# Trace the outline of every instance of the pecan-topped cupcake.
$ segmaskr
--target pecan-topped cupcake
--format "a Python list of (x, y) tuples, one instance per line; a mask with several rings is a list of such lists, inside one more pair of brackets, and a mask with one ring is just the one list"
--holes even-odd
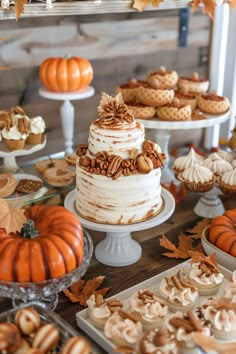
[(209, 257), (200, 252), (195, 252), (189, 251), (191, 258), (191, 265), (189, 273), (189, 280), (193, 285), (197, 287), (200, 295), (211, 295), (216, 294), (218, 290), (224, 279), (224, 275), (219, 271), (216, 260), (216, 255), (212, 253)]
[(115, 298), (104, 300), (102, 294), (97, 294), (99, 295), (91, 295), (89, 299), (87, 300), (88, 312), (89, 317), (96, 327), (101, 328), (103, 329), (105, 324), (107, 320), (112, 314), (113, 313), (122, 307), (123, 307), (123, 305), (119, 299)]
[(105, 324), (104, 331), (105, 337), (112, 341), (114, 343), (119, 346), (135, 347), (138, 342), (143, 335), (143, 331), (141, 322), (137, 320), (135, 316), (128, 312), (122, 309), (120, 309), (111, 315), (108, 319)]
[(205, 320), (209, 322), (211, 326), (211, 330), (215, 337), (216, 338), (222, 340), (231, 340), (236, 339), (236, 304), (231, 302), (231, 299), (226, 298), (222, 297), (216, 297), (214, 298), (210, 298), (203, 303), (199, 308), (200, 314)]
[(157, 107), (165, 105), (169, 103), (173, 100), (174, 96), (174, 91), (173, 89), (165, 88), (161, 86), (156, 82), (157, 83), (151, 85), (147, 83), (145, 83), (138, 88), (137, 91), (137, 95), (136, 97), (138, 101), (145, 105)]
[(186, 312), (186, 311), (190, 310), (194, 307), (195, 303), (198, 298), (198, 289), (187, 280), (180, 270), (177, 273), (171, 276), (164, 277), (161, 282), (159, 290), (160, 295), (165, 299), (168, 306), (173, 312), (178, 311)]
[(197, 349), (193, 340), (193, 335), (196, 333), (200, 333), (207, 336), (211, 336), (210, 326), (204, 318), (199, 318), (199, 316), (196, 312), (192, 311), (187, 311), (189, 312), (183, 313), (178, 311), (174, 314), (170, 316), (167, 322), (167, 328), (170, 332), (174, 333), (177, 341), (181, 350), (186, 351), (192, 354), (196, 354), (198, 353)]
[(161, 86), (168, 88), (174, 88), (176, 85), (178, 81), (178, 76), (177, 72), (173, 70), (169, 71), (168, 72), (164, 66), (161, 66), (159, 70), (160, 71), (156, 71), (148, 73), (146, 81), (151, 84), (155, 83), (157, 81), (159, 82)]
[(139, 87), (139, 86), (144, 84), (144, 81), (133, 78), (129, 81), (128, 82), (121, 85), (116, 88), (116, 94), (118, 94), (120, 92), (123, 98), (124, 102), (135, 101), (137, 97), (137, 90)]
[(214, 114), (218, 115), (223, 114), (229, 110), (230, 106), (228, 98), (223, 96), (218, 95), (214, 93), (209, 93), (207, 94), (203, 94), (198, 97), (198, 99), (197, 104), (199, 109), (203, 112), (210, 114)]
[(133, 294), (129, 301), (129, 308), (131, 312), (136, 314), (145, 329), (149, 329), (161, 325), (165, 319), (168, 311), (168, 308), (164, 301), (156, 296), (154, 294), (151, 290), (147, 289), (141, 289)]
[(175, 337), (174, 333), (165, 328), (156, 328), (150, 330), (144, 334), (140, 341), (140, 348), (141, 354), (177, 354), (179, 353), (179, 349)]
[(233, 271), (231, 278), (228, 281), (225, 287), (224, 288), (224, 297), (228, 298), (234, 303), (236, 303), (236, 271)]
[(8, 147), (11, 151), (17, 150), (24, 149), (25, 143), (27, 138), (29, 134), (29, 123), (27, 118), (19, 116), (17, 119), (12, 115), (10, 117), (6, 119), (5, 123), (5, 127), (2, 131), (2, 136)]
[(200, 78), (198, 73), (194, 71), (191, 77), (179, 77), (178, 82), (178, 88), (181, 89), (187, 90), (188, 92), (199, 93), (206, 93), (209, 87), (209, 80), (201, 78)]
[(169, 121), (184, 121), (191, 120), (191, 115), (192, 113), (191, 106), (183, 103), (180, 103), (178, 99), (174, 98), (171, 103), (169, 103), (164, 106), (158, 107), (157, 110), (157, 117), (162, 120)]

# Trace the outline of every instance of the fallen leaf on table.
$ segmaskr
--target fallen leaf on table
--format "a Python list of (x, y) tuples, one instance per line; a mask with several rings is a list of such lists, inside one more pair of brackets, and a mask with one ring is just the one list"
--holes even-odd
[(160, 245), (165, 248), (172, 252), (167, 252), (161, 254), (170, 258), (177, 258), (186, 259), (190, 258), (189, 252), (192, 248), (193, 242), (193, 238), (192, 240), (191, 236), (186, 236), (185, 234), (181, 233), (178, 237), (178, 245), (173, 244), (163, 233), (160, 239)]
[(16, 20), (17, 22), (22, 13), (24, 13), (24, 5), (28, 3), (28, 0), (15, 0), (14, 9)]
[(0, 211), (1, 209), (0, 218), (0, 228), (1, 228), (5, 229), (8, 234), (12, 232), (20, 232), (23, 226), (27, 221), (27, 219), (25, 215), (25, 210), (18, 208), (9, 208), (8, 204), (5, 200), (1, 199), (0, 200)]
[(133, 7), (134, 8), (141, 12), (145, 10), (146, 7), (150, 4), (154, 7), (159, 7), (157, 6), (161, 5), (159, 4), (165, 0), (134, 0)]
[(162, 187), (163, 187), (169, 191), (173, 196), (177, 205), (179, 203), (186, 198), (186, 189), (184, 185), (182, 183), (181, 186), (177, 186), (173, 181), (169, 184), (171, 185), (162, 185)]
[(204, 218), (203, 220), (199, 222), (192, 228), (187, 230), (186, 232), (191, 233), (191, 237), (194, 239), (200, 239), (203, 231), (206, 227), (210, 225), (211, 220), (207, 218)]
[(192, 263), (196, 263), (200, 261), (208, 260), (215, 265), (217, 265), (216, 255), (217, 254), (213, 253), (208, 256), (205, 256), (203, 252), (191, 250), (189, 250), (189, 254), (191, 258)]
[(92, 295), (100, 294), (103, 296), (112, 288), (110, 287), (109, 287), (98, 289), (102, 283), (105, 277), (106, 276), (99, 276), (87, 281), (80, 279), (76, 282), (71, 285), (70, 289), (64, 289), (64, 294), (73, 302), (78, 302), (83, 306), (87, 306), (86, 302), (90, 297)]

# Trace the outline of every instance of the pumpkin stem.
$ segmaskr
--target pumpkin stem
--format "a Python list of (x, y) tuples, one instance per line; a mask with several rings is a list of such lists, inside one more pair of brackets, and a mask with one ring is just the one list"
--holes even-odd
[(39, 235), (38, 230), (35, 229), (34, 222), (33, 220), (29, 219), (23, 226), (21, 232), (21, 236), (24, 238), (28, 238), (30, 239), (35, 237)]
[(67, 54), (63, 57), (66, 59), (70, 59), (71, 58), (71, 54)]

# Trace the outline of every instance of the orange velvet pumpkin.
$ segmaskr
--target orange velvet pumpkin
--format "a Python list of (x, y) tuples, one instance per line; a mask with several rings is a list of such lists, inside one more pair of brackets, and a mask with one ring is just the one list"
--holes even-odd
[(41, 63), (39, 70), (39, 75), (40, 79), (46, 88), (49, 90), (57, 92), (71, 92), (80, 90), (85, 88), (89, 85), (93, 78), (93, 70), (92, 66), (88, 60), (80, 57), (68, 57), (61, 58), (63, 57), (52, 57), (48, 58)]
[(236, 258), (236, 209), (232, 210), (228, 210), (222, 215), (215, 217), (212, 221), (209, 228), (209, 241), (215, 245), (222, 250), (230, 254)]
[(83, 231), (80, 223), (75, 215), (62, 206), (33, 206), (26, 211), (26, 219), (33, 220), (37, 235), (32, 235), (32, 230), (23, 236), (17, 232), (8, 234), (2, 227), (0, 230), (0, 280), (18, 282), (36, 282), (59, 277), (75, 269), (81, 264), (83, 259), (84, 245)]

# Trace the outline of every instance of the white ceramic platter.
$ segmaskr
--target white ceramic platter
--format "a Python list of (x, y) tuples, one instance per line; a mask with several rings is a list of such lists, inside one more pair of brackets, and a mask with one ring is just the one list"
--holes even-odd
[[(92, 323), (89, 318), (87, 309), (81, 311), (76, 313), (76, 319), (78, 327), (80, 328), (88, 335), (109, 354), (116, 354), (115, 350), (116, 346), (109, 340), (104, 336), (103, 330), (97, 329)], [(187, 266), (189, 262), (187, 261), (178, 266), (172, 268), (164, 272), (144, 281), (139, 284), (129, 288), (126, 290), (115, 295), (115, 297), (120, 299), (124, 303), (124, 307), (126, 307), (129, 299), (133, 293), (141, 289), (151, 289), (158, 297), (159, 291), (159, 286), (162, 278), (167, 276), (171, 274), (175, 274), (179, 268)], [(222, 295), (222, 292), (229, 278), (232, 273), (224, 267), (219, 266), (220, 271), (225, 275), (225, 279), (219, 290), (217, 295)], [(198, 305), (208, 298), (205, 296), (200, 296), (200, 300), (195, 304)], [(203, 352), (199, 349), (196, 349), (199, 354)], [(217, 353), (211, 352), (211, 354), (215, 354)]]
[(207, 255), (214, 253), (216, 254), (216, 256), (218, 264), (219, 264), (232, 271), (236, 270), (236, 258), (225, 252), (220, 249), (208, 241), (208, 228), (206, 228), (203, 232), (201, 239), (202, 245), (204, 250)]

